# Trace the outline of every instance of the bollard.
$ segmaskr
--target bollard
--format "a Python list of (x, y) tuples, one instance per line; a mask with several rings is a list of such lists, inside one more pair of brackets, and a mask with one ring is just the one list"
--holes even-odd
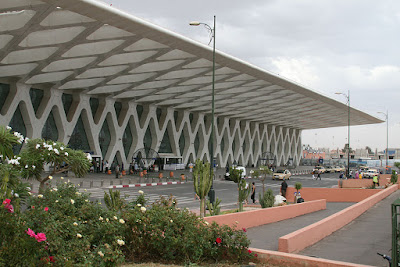
[(101, 180), (101, 186), (102, 188), (104, 184), (104, 180)]
[(128, 182), (128, 184), (131, 184), (131, 179), (129, 179)]
[(90, 181), (90, 188), (94, 187), (93, 186), (93, 181), (94, 180)]
[(121, 186), (123, 184), (123, 180), (121, 178), (120, 183)]
[(113, 181), (111, 179), (110, 184), (111, 187), (113, 185)]

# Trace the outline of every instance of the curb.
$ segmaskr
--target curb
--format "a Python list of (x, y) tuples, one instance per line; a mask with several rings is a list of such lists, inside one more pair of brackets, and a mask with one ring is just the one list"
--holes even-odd
[(179, 184), (183, 184), (186, 182), (160, 182), (156, 183), (147, 183), (135, 184), (121, 185), (117, 185), (106, 187), (111, 189), (116, 188), (120, 188), (137, 187), (155, 186), (162, 185), (170, 185)]

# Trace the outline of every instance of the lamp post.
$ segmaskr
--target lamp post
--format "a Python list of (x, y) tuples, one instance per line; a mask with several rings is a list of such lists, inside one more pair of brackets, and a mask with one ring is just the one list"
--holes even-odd
[(388, 164), (388, 111), (385, 112), (387, 113), (381, 112), (377, 112), (384, 115), (385, 115), (386, 125), (387, 123), (387, 129), (386, 144), (386, 154), (385, 152), (386, 161), (385, 172), (387, 172)]
[(350, 174), (350, 92), (348, 89), (348, 94), (337, 92), (339, 93), (334, 93), (336, 94), (345, 96), (347, 100), (348, 108), (348, 144), (347, 151), (348, 149), (347, 158), (347, 164), (346, 177), (349, 178)]
[[(196, 26), (203, 25), (207, 28), (211, 35), (210, 43), (212, 38), (213, 42), (213, 57), (212, 78), (212, 104), (211, 125), (211, 132), (210, 141), (211, 145), (210, 152), (210, 173), (211, 179), (213, 179), (212, 174), (214, 163), (214, 147), (213, 149), (214, 143), (214, 120), (215, 98), (215, 41), (216, 21), (216, 17), (214, 14), (213, 26), (214, 27), (212, 27), (205, 23), (203, 23), (196, 21), (190, 22), (191, 27), (192, 26)], [(215, 202), (215, 192), (213, 188), (213, 181), (209, 192), (209, 196), (210, 202), (214, 204)]]

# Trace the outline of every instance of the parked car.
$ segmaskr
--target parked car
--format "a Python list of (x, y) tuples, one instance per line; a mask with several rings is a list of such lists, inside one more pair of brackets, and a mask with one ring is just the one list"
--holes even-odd
[(335, 172), (341, 172), (345, 170), (341, 168), (343, 167), (338, 166), (335, 166)]
[(273, 173), (272, 179), (274, 180), (276, 179), (283, 180), (285, 179), (290, 180), (291, 175), (290, 171), (286, 169), (285, 170), (281, 169), (283, 170), (278, 170)]
[(331, 173), (335, 172), (335, 168), (330, 166), (325, 166), (325, 172), (327, 173)]
[[(241, 166), (238, 166), (234, 167), (234, 168), (242, 171), (241, 176), (242, 179), (246, 178), (246, 168)], [(231, 180), (230, 178), (230, 174), (228, 173), (225, 174), (225, 179), (227, 180)]]
[(370, 179), (374, 177), (375, 175), (379, 175), (379, 171), (375, 169), (368, 169), (367, 171), (362, 173), (362, 178), (365, 178)]
[(326, 171), (326, 169), (322, 166), (315, 166), (314, 170), (313, 168), (313, 173), (317, 174), (318, 173), (325, 173)]

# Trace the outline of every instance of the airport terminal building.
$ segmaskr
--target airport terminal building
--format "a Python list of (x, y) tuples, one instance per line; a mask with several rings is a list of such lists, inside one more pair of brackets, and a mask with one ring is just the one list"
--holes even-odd
[[(126, 165), (138, 158), (159, 158), (165, 162), (187, 164), (192, 163), (198, 158), (210, 161), (212, 78), (212, 48), (147, 22), (101, 2), (93, 0), (1, 0), (0, 8), (0, 125), (9, 125), (15, 130), (30, 138), (42, 138), (61, 141), (73, 148), (88, 151), (108, 161)], [(278, 166), (289, 163), (297, 165), (302, 154), (301, 131), (305, 129), (344, 126), (348, 125), (348, 110), (346, 105), (224, 53), (216, 50), (215, 91), (214, 155), (215, 163), (222, 167), (235, 163), (246, 166), (264, 164), (263, 160), (272, 156)], [(378, 123), (383, 121), (353, 108), (350, 113), (351, 125)]]

